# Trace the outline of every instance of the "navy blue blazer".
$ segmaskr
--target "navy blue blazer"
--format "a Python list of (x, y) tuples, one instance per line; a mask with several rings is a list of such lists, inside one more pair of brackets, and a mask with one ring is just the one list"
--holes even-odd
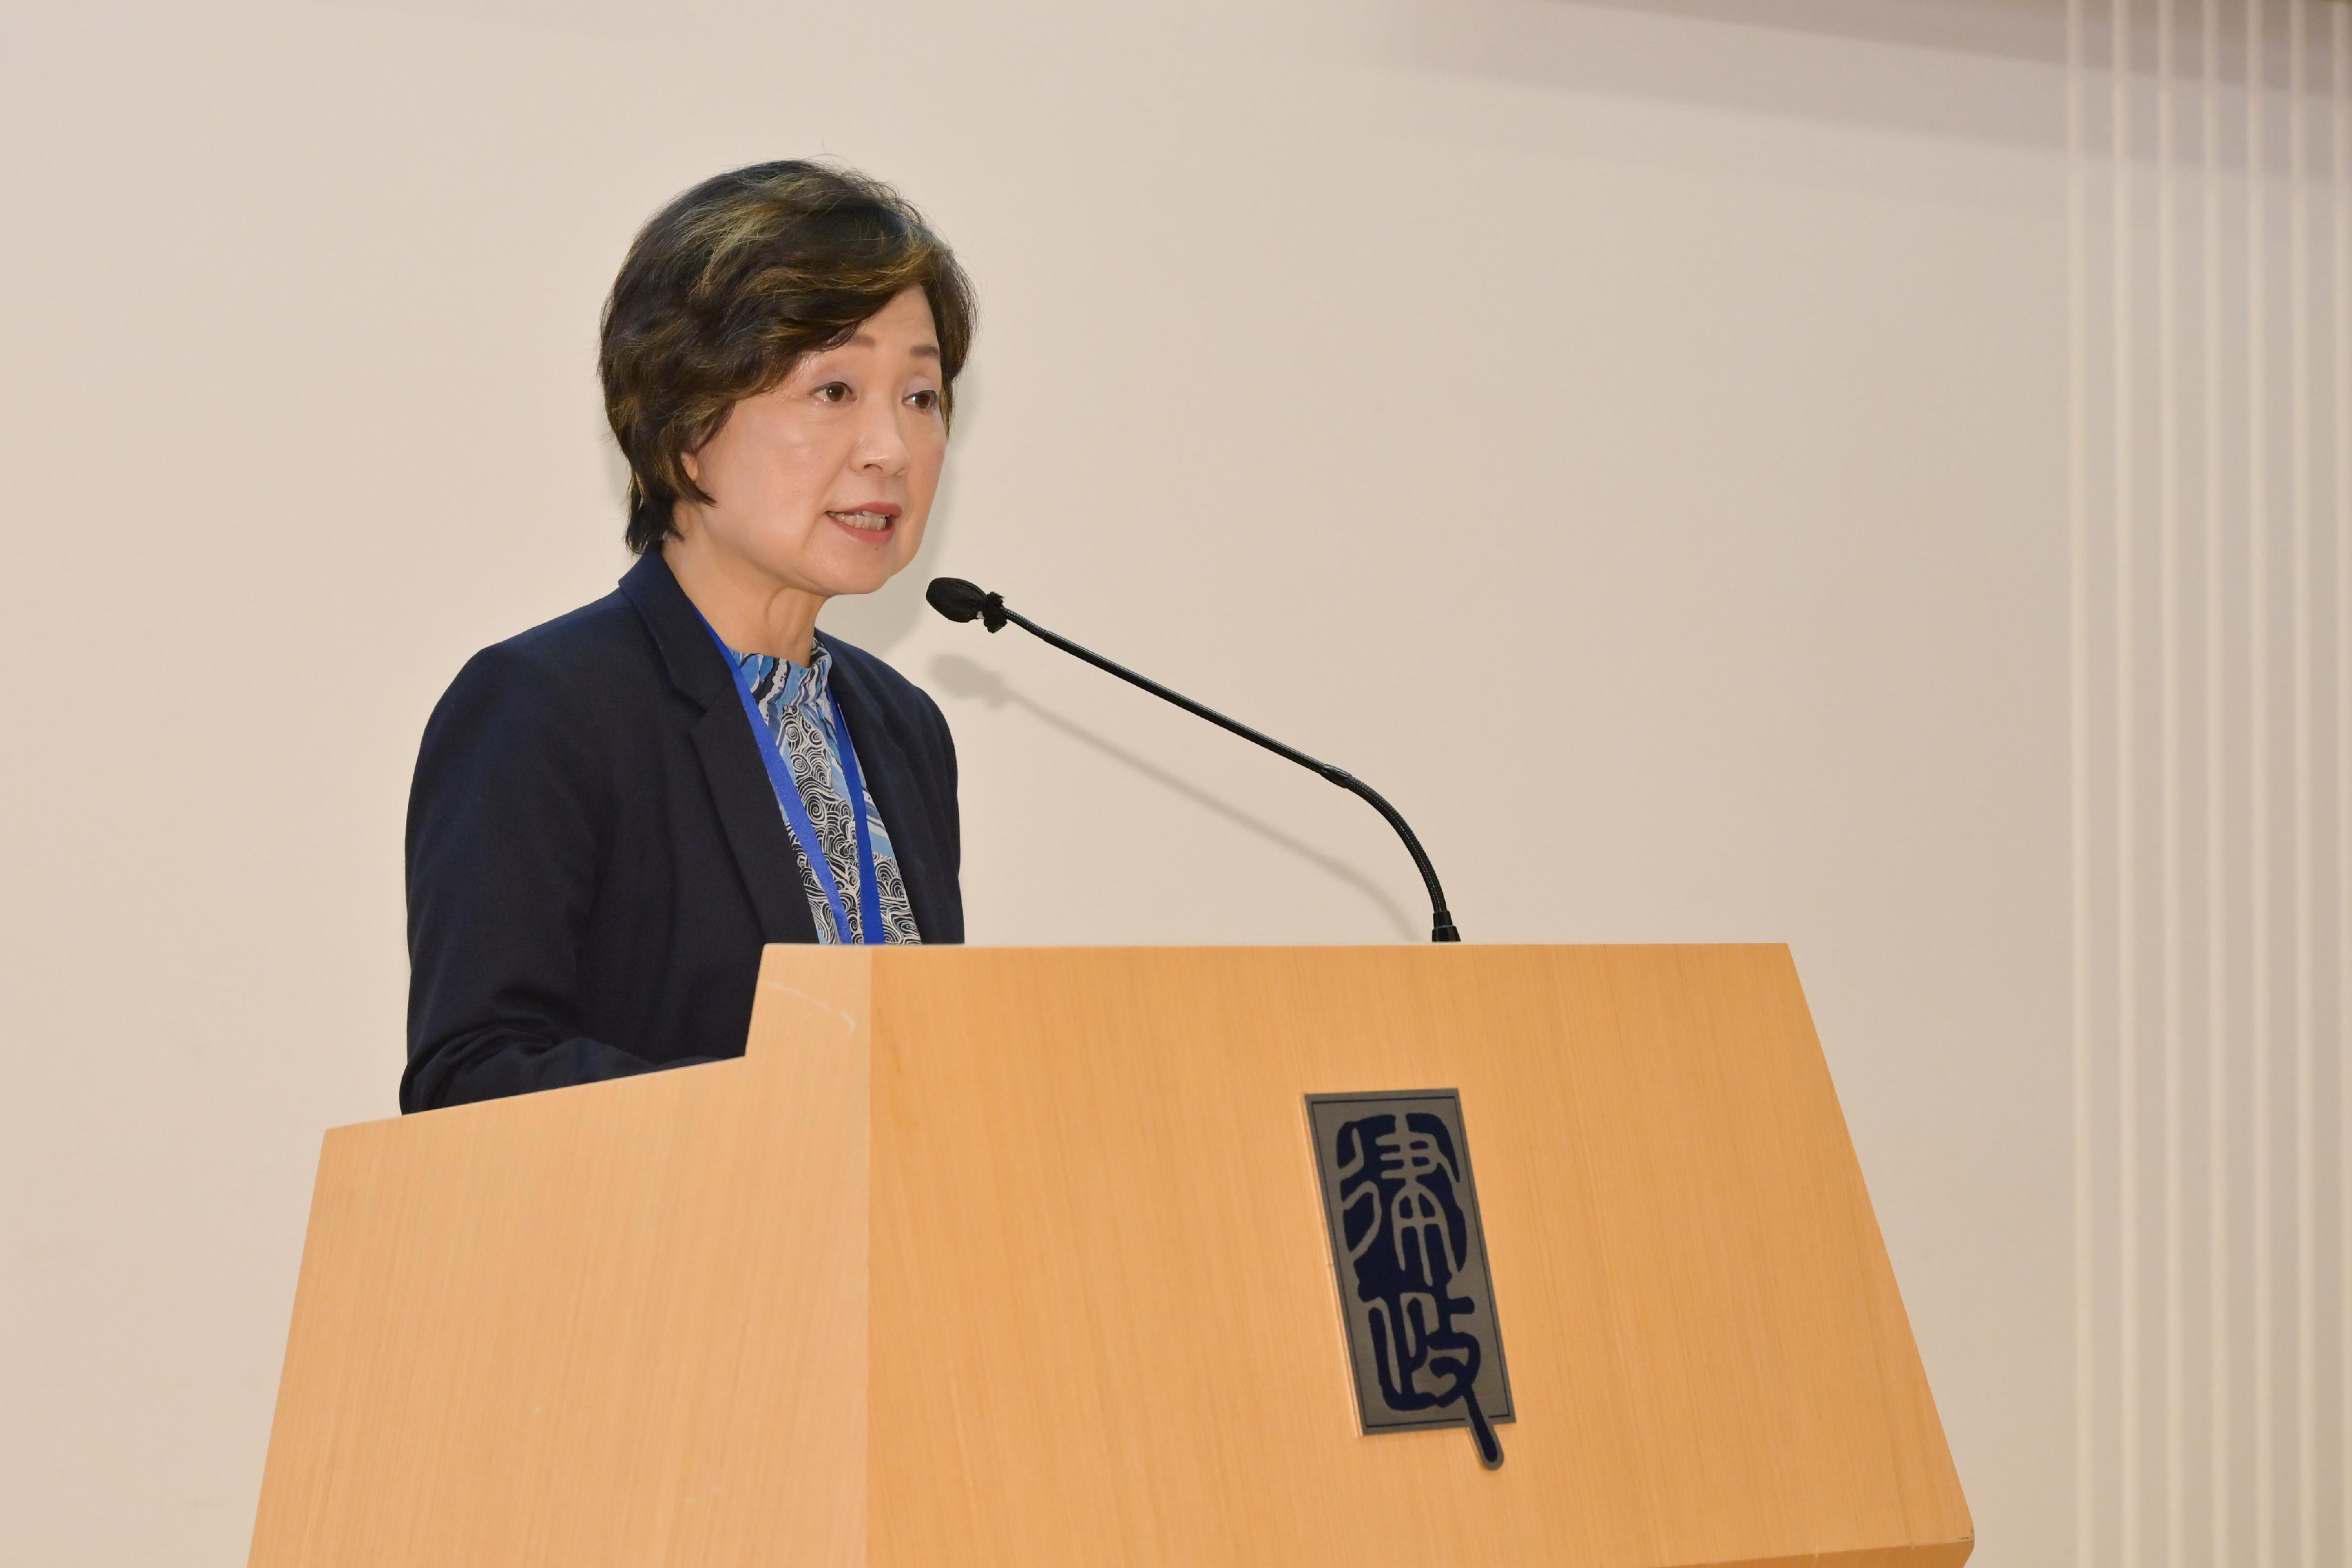
[[(423, 736), (406, 819), (406, 889), (412, 974), (402, 1110), (415, 1111), (742, 1054), (762, 946), (816, 939), (789, 833), (721, 653), (657, 552), (639, 560), (610, 596), (475, 654), (436, 706)], [(946, 720), (929, 696), (873, 655), (825, 635), (834, 660), (830, 687), (846, 719), (868, 789), (889, 833), (924, 942), (962, 941), (956, 758)]]

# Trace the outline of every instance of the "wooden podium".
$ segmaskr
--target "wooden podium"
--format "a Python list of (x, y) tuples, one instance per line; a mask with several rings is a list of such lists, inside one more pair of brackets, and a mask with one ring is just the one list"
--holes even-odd
[[(254, 1568), (898, 1565), (1948, 1565), (1967, 1560), (1973, 1531), (1793, 966), (1781, 947), (768, 949), (744, 1059), (332, 1131), (321, 1159), (250, 1561)], [(1362, 1436), (1305, 1095), (1458, 1088), (1514, 1399), (1503, 1467), (1486, 1470), (1460, 1428)]]

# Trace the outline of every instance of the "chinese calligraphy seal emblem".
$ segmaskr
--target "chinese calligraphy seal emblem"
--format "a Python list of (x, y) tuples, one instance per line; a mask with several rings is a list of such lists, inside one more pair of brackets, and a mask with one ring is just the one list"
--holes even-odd
[(1433, 1090), (1409, 1092), (1308, 1095), (1307, 1106), (1354, 1376), (1360, 1425), (1366, 1435), (1436, 1427), (1467, 1426), (1486, 1468), (1498, 1468), (1504, 1457), (1493, 1426), (1514, 1417), (1458, 1091)]

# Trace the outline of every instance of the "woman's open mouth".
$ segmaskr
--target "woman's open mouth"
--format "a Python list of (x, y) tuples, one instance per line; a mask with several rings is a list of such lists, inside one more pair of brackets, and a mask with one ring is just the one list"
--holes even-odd
[(846, 530), (864, 539), (878, 542), (890, 537), (898, 515), (897, 507), (886, 509), (869, 508), (849, 511), (827, 511), (825, 515)]

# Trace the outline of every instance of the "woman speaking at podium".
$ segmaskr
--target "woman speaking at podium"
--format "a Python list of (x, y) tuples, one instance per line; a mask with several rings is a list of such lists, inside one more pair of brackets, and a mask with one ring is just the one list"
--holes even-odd
[(412, 973), (404, 1112), (598, 1080), (741, 1052), (761, 946), (773, 942), (961, 942), (956, 757), (936, 704), (880, 660), (816, 629), (829, 598), (877, 591), (915, 557), (942, 471), (953, 383), (971, 341), (975, 305), (950, 249), (890, 189), (839, 168), (787, 161), (741, 169), (697, 185), (653, 218), (629, 249), (605, 308), (599, 363), (609, 421), (631, 470), (626, 541), (640, 558), (611, 595), (474, 655), (438, 704), (424, 734), (410, 800), (405, 861)]

